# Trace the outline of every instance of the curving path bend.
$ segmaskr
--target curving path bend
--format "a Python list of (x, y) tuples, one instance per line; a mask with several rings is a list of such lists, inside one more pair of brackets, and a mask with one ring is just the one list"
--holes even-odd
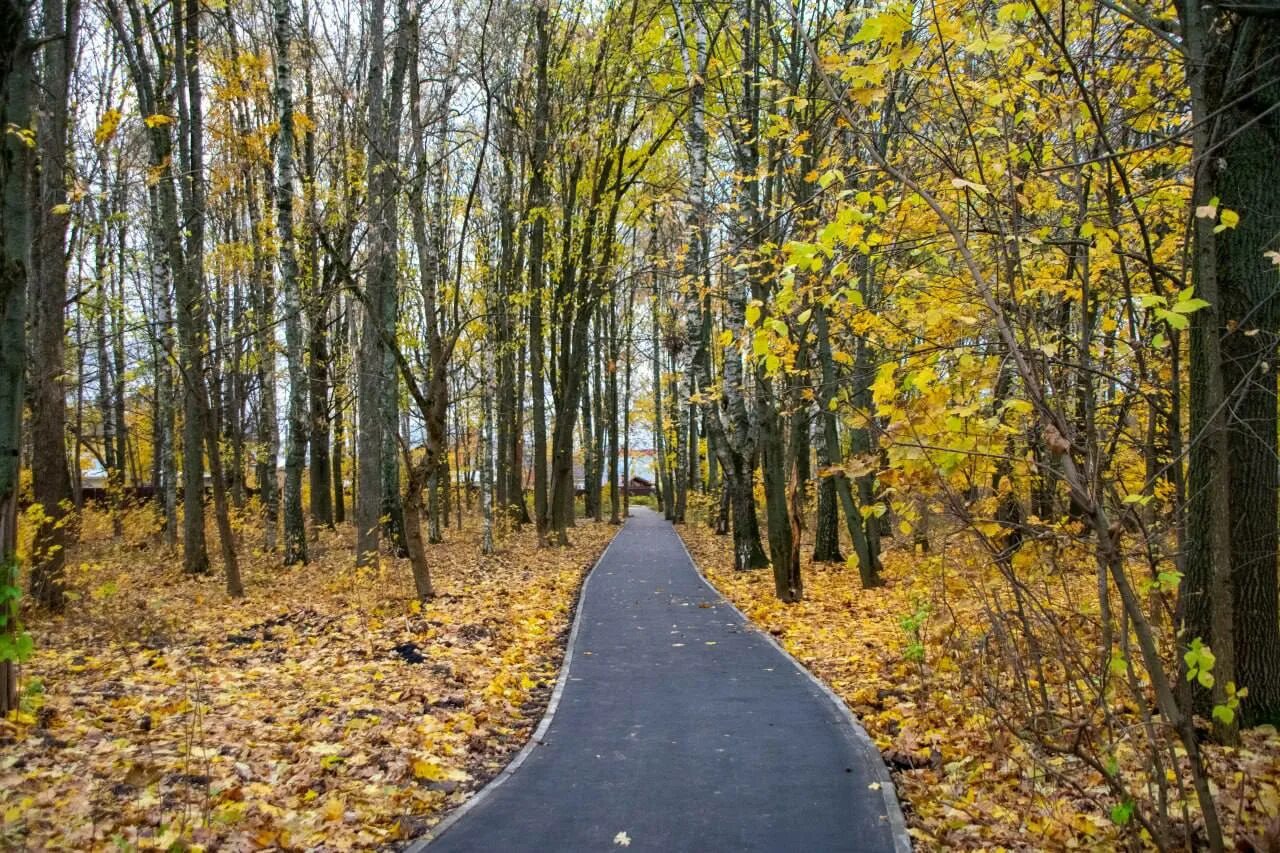
[(562, 671), (546, 717), (512, 765), (409, 850), (515, 853), (522, 851), (738, 851), (903, 853), (911, 848), (893, 788), (877, 750), (842, 703), (704, 581), (671, 526), (651, 510), (637, 508), (585, 582)]

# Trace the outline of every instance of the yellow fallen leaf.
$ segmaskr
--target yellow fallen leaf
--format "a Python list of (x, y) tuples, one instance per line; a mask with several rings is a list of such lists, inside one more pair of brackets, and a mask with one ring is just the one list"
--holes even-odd
[(344, 811), (344, 804), (341, 798), (337, 796), (332, 796), (326, 802), (321, 812), (322, 816), (329, 821), (338, 821), (342, 820)]

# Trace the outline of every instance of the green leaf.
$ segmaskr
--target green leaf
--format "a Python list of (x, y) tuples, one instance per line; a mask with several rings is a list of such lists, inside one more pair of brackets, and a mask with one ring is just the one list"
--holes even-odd
[(34, 652), (34, 643), (31, 635), (24, 631), (16, 636), (9, 634), (0, 635), (0, 661), (7, 661), (21, 663), (27, 661)]
[(1189, 298), (1191, 299), (1182, 300), (1175, 302), (1171, 307), (1172, 311), (1182, 314), (1189, 314), (1207, 307), (1211, 304), (1205, 300), (1197, 298)]
[(1184, 314), (1173, 311), (1162, 309), (1156, 309), (1155, 313), (1158, 318), (1167, 322), (1170, 327), (1180, 331), (1189, 328), (1190, 322)]

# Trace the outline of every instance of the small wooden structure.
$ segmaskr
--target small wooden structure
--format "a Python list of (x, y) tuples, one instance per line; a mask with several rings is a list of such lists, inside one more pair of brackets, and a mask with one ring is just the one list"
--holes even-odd
[(651, 481), (639, 476), (633, 476), (630, 481), (623, 485), (623, 491), (630, 496), (650, 496), (654, 494), (654, 485)]

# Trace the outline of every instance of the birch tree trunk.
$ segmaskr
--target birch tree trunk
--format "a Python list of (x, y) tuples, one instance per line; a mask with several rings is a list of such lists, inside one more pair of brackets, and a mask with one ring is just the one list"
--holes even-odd
[(285, 461), (284, 506), (284, 564), (306, 563), (308, 559), (305, 525), (302, 502), (302, 480), (308, 434), (308, 377), (304, 366), (300, 286), (295, 249), (293, 221), (294, 187), (294, 122), (291, 71), (291, 5), (289, 0), (273, 0), (276, 54), (275, 77), (275, 98), (279, 129), (276, 141), (276, 214), (279, 246), (277, 260), (284, 299), (286, 348), (289, 382), (287, 443)]

